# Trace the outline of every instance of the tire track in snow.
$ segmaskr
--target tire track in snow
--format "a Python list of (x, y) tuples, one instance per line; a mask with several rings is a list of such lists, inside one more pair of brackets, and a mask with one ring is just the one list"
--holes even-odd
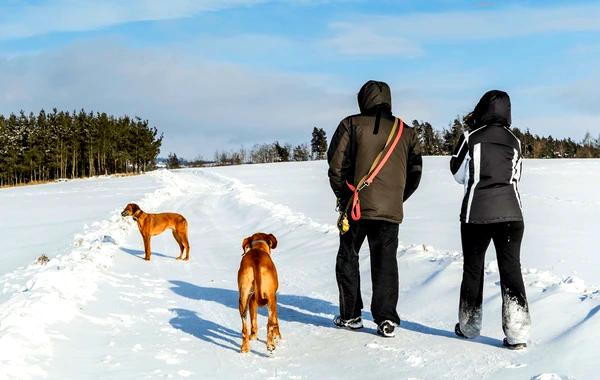
[(336, 234), (338, 233), (337, 227), (332, 224), (324, 224), (316, 222), (311, 218), (300, 212), (296, 211), (285, 205), (269, 201), (263, 198), (259, 192), (254, 189), (254, 186), (245, 184), (236, 179), (216, 173), (203, 170), (196, 170), (192, 172), (222, 185), (225, 191), (232, 194), (234, 199), (243, 207), (256, 206), (268, 210), (273, 218), (286, 224), (294, 228), (302, 227), (309, 228), (321, 233)]

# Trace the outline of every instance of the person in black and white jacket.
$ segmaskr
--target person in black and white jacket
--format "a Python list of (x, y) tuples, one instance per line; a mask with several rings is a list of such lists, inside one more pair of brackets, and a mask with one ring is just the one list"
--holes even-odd
[(481, 327), (485, 253), (492, 240), (496, 249), (503, 301), (502, 314), (503, 328), (505, 335), (504, 346), (514, 349), (525, 348), (529, 337), (530, 321), (528, 305), (520, 265), (520, 248), (524, 230), (521, 201), (518, 188), (522, 167), (521, 143), (510, 130), (511, 118), (510, 98), (506, 92), (494, 90), (484, 94), (472, 113), (464, 119), (470, 129), (460, 138), (450, 162), (450, 169), (456, 180), (466, 187), (460, 215), (462, 243), (464, 262), (459, 309), (459, 322), (454, 329), (457, 335), (467, 338), (478, 337)]

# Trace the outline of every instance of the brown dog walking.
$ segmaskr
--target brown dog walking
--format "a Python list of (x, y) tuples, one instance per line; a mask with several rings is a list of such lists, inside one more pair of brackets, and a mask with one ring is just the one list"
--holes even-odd
[[(257, 323), (257, 311), (259, 306), (268, 306), (267, 340), (266, 344), (269, 352), (275, 350), (275, 343), (281, 336), (278, 325), (276, 292), (278, 288), (278, 280), (276, 268), (271, 258), (271, 250), (277, 248), (277, 240), (272, 234), (256, 233), (243, 240), (242, 247), (244, 251), (238, 273), (238, 284), (240, 296), (239, 301), (239, 310), (242, 321), (242, 330), (243, 340), (241, 348), (242, 353), (248, 352), (250, 348), (250, 340), (257, 339), (258, 328)], [(251, 330), (249, 335), (246, 314), (250, 308)]]
[[(143, 238), (144, 244), (145, 255), (144, 259), (149, 261), (151, 258), (151, 237), (161, 234), (167, 229), (171, 229), (174, 237), (180, 248), (180, 253), (176, 260), (189, 260), (189, 254), (190, 248), (187, 233), (187, 221), (182, 215), (175, 213), (163, 213), (153, 214), (143, 212), (138, 205), (134, 203), (129, 203), (121, 213), (122, 217), (131, 216), (137, 223), (140, 232)], [(185, 249), (185, 259), (183, 256)]]

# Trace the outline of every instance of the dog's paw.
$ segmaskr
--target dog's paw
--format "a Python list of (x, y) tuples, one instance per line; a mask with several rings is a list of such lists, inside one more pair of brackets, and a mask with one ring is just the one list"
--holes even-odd
[(258, 337), (257, 333), (252, 333), (249, 338), (251, 340), (257, 340), (258, 338)]
[(176, 256), (176, 260), (182, 260), (182, 256), (178, 256), (177, 258)]
[(182, 260), (186, 261), (189, 261), (190, 259), (191, 258), (187, 257)]
[(272, 354), (276, 347), (275, 344), (271, 343), (272, 344), (267, 344), (267, 349), (270, 354)]
[(249, 352), (250, 348), (250, 347), (249, 343), (245, 343), (243, 344), (242, 345), (240, 351), (241, 353), (245, 353)]

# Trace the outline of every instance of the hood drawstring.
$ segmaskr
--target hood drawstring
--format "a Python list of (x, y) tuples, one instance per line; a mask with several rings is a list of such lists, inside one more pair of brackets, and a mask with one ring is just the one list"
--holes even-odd
[(374, 135), (377, 135), (379, 130), (380, 121), (381, 115), (381, 109), (378, 109), (376, 115), (375, 124), (373, 132)]

